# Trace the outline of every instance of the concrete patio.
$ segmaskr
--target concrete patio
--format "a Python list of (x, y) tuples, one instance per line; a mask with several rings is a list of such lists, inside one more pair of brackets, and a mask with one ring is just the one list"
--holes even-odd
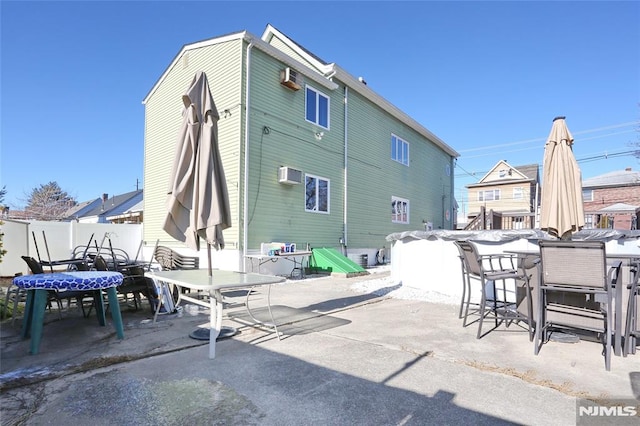
[[(154, 325), (147, 304), (144, 311), (133, 311), (124, 306), (125, 340), (117, 340), (112, 326), (98, 327), (95, 316), (85, 319), (78, 310), (65, 311), (60, 321), (56, 313), (48, 313), (39, 355), (28, 356), (28, 341), (20, 338), (20, 321), (1, 323), (0, 405), (2, 424), (131, 424), (298, 425), (321, 424), (379, 425), (470, 424), (598, 424), (577, 416), (576, 399), (589, 399), (605, 405), (612, 400), (640, 401), (640, 355), (613, 358), (611, 372), (606, 372), (600, 344), (584, 341), (574, 344), (548, 342), (536, 357), (526, 332), (517, 326), (500, 327), (477, 341), (475, 325), (463, 329), (456, 305), (398, 298), (399, 289), (384, 272), (356, 278), (326, 277), (293, 281), (273, 286), (271, 296), (282, 337), (280, 341), (271, 331), (245, 325), (244, 292), (230, 292), (224, 324), (238, 327), (241, 333), (217, 343), (215, 360), (208, 359), (208, 342), (191, 339), (189, 333), (209, 320), (207, 310), (187, 305), (180, 314), (164, 315)], [(251, 297), (258, 316), (267, 320), (263, 289)], [(608, 419), (608, 424), (637, 424), (637, 418)]]

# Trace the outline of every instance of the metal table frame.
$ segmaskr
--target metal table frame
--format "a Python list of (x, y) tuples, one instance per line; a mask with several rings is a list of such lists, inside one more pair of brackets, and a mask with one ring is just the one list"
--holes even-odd
[[(295, 270), (301, 270), (301, 277), (304, 278), (305, 274), (303, 263), (305, 259), (306, 259), (312, 255), (312, 251), (297, 251), (299, 252), (285, 253), (279, 255), (253, 254), (248, 254), (244, 256), (250, 260), (252, 271), (255, 271), (254, 260), (257, 260), (258, 264), (257, 272), (260, 273), (260, 269), (263, 264), (270, 262), (277, 262), (281, 259), (283, 259), (293, 263), (293, 267), (289, 277), (292, 277)], [(301, 257), (301, 260), (297, 259)]]
[[(283, 277), (228, 271), (214, 270), (211, 277), (206, 269), (196, 270), (174, 270), (145, 272), (145, 276), (163, 283), (177, 286), (179, 295), (176, 306), (183, 300), (193, 303), (200, 306), (208, 307), (210, 311), (209, 359), (215, 358), (215, 348), (216, 340), (222, 327), (223, 297), (221, 291), (242, 288), (251, 288), (265, 285), (269, 285), (268, 306), (271, 315), (270, 296), (270, 288), (272, 284), (286, 281)], [(208, 294), (208, 301), (198, 299), (182, 293), (181, 288), (204, 291)], [(277, 327), (271, 314), (274, 328), (277, 334)], [(251, 314), (247, 303), (247, 308), (251, 317), (259, 323)]]

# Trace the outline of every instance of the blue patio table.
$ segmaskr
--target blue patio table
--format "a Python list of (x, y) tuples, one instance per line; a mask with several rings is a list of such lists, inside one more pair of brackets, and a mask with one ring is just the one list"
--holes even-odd
[(35, 274), (15, 277), (12, 282), (17, 286), (27, 291), (27, 298), (25, 308), (25, 312), (22, 329), (22, 337), (27, 338), (31, 335), (30, 353), (34, 355), (38, 353), (41, 339), (47, 300), (47, 292), (52, 290), (57, 291), (71, 290), (90, 291), (95, 291), (94, 298), (99, 324), (103, 327), (106, 323), (104, 304), (101, 291), (106, 288), (112, 317), (118, 339), (124, 339), (123, 325), (117, 297), (116, 287), (122, 283), (123, 276), (120, 272), (102, 271), (74, 271), (70, 272)]

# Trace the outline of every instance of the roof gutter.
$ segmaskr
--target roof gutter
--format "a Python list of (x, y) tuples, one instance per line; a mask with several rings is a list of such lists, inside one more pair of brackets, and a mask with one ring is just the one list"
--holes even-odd
[(245, 124), (244, 147), (244, 169), (243, 192), (243, 239), (242, 246), (243, 258), (241, 268), (242, 272), (246, 272), (246, 265), (244, 259), (246, 260), (248, 239), (248, 191), (249, 151), (249, 142), (250, 90), (250, 75), (251, 53), (254, 44), (251, 40), (247, 48), (246, 57), (245, 96)]
[(460, 154), (438, 137), (419, 123), (381, 96), (376, 93), (365, 84), (357, 80), (350, 74), (337, 65), (333, 64), (335, 72), (336, 78), (343, 82), (358, 93), (368, 99), (373, 103), (389, 113), (397, 119), (413, 129), (436, 145), (449, 155), (453, 157), (459, 157)]
[(348, 183), (347, 185), (348, 179), (348, 98), (349, 90), (348, 86), (345, 86), (344, 91), (344, 161), (344, 172), (343, 183), (344, 187), (343, 189), (344, 193), (343, 210), (343, 238), (344, 248), (348, 247)]

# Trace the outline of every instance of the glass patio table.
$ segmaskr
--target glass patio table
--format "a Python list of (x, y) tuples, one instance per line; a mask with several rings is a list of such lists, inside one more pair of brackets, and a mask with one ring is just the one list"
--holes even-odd
[[(212, 276), (208, 275), (208, 269), (192, 269), (190, 270), (167, 270), (146, 272), (144, 275), (162, 283), (174, 285), (179, 287), (177, 305), (183, 300), (209, 308), (210, 321), (209, 336), (209, 359), (215, 358), (215, 345), (222, 326), (223, 297), (221, 291), (242, 288), (251, 288), (264, 285), (269, 285), (268, 308), (271, 313), (270, 298), (270, 285), (285, 281), (284, 277), (219, 270), (214, 270)], [(208, 302), (183, 294), (180, 288), (185, 288), (207, 292), (208, 296)], [(252, 317), (248, 304), (247, 298), (247, 309)], [(273, 327), (277, 329), (272, 316)]]

